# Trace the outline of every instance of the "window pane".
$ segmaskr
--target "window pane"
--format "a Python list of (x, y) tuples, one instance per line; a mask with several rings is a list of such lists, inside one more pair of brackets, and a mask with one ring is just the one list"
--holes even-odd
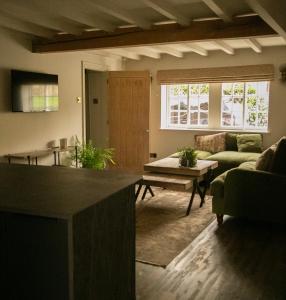
[(222, 126), (231, 126), (231, 113), (229, 113), (223, 112), (222, 115)]
[(193, 95), (190, 99), (190, 109), (193, 110), (198, 110), (198, 103), (199, 101), (197, 96), (194, 97)]
[(190, 115), (190, 124), (195, 125), (199, 124), (198, 123), (198, 112), (191, 112)]
[(200, 95), (207, 95), (208, 97), (209, 93), (209, 84), (201, 84), (200, 87)]
[(200, 110), (208, 110), (208, 97), (200, 97)]
[(233, 87), (233, 95), (238, 96), (243, 96), (244, 92), (244, 83), (235, 83)]
[(180, 115), (180, 124), (187, 124), (187, 112), (181, 112)]
[(246, 86), (247, 95), (256, 95), (257, 91), (257, 83), (247, 83)]
[(171, 112), (170, 124), (178, 124), (178, 112)]
[(183, 98), (185, 99), (180, 99), (180, 110), (187, 110), (188, 108), (187, 103), (187, 101), (188, 103), (187, 98)]
[(255, 112), (252, 112), (248, 113), (247, 117), (246, 122), (249, 128), (250, 127), (255, 127), (256, 125), (257, 114)]
[(247, 107), (247, 109), (251, 111), (255, 111), (257, 106), (257, 97), (255, 96), (250, 96), (252, 97), (248, 97), (246, 101)]
[(235, 111), (233, 112), (232, 121), (232, 126), (237, 127), (242, 127), (243, 125), (243, 112), (242, 110), (240, 111)]
[(170, 85), (169, 88), (170, 95), (171, 97), (174, 96), (187, 97), (188, 93), (188, 85)]
[(208, 123), (208, 113), (204, 112), (201, 112), (200, 115), (200, 125), (207, 125)]
[(199, 89), (200, 91), (199, 86), (198, 84), (191, 84), (190, 87), (190, 94), (193, 95), (198, 95), (199, 93)]
[(222, 93), (224, 96), (231, 95), (232, 95), (232, 88), (233, 84), (231, 83), (223, 83)]
[(224, 97), (223, 99), (222, 106), (222, 110), (225, 111), (231, 111), (232, 109), (232, 98), (230, 97)]
[(258, 113), (258, 124), (257, 124), (258, 126), (263, 128), (267, 127), (268, 121), (268, 114), (266, 113)]
[(170, 100), (170, 106), (171, 110), (178, 110), (178, 102), (177, 98), (170, 98), (169, 102)]

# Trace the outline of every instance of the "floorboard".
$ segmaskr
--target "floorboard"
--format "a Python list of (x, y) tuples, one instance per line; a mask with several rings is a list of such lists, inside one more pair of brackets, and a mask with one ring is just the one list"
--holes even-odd
[(222, 227), (218, 228), (216, 222), (210, 224), (187, 248), (168, 265), (166, 269), (140, 263), (136, 263), (137, 299), (160, 300), (180, 300), (189, 299), (194, 300), (201, 299), (205, 300), (212, 299), (222, 300), (239, 299), (247, 300), (260, 299), (286, 300), (286, 227), (281, 225), (228, 217)]

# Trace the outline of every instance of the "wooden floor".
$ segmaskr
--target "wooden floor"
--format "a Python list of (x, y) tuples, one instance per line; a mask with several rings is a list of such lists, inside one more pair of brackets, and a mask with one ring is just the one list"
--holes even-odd
[(207, 299), (228, 300), (236, 299), (251, 300), (258, 299), (277, 300), (286, 300), (286, 227), (265, 223), (233, 218), (228, 217), (222, 227), (218, 228), (215, 221), (211, 224), (165, 269), (140, 263), (136, 263), (136, 269), (137, 300), (151, 299), (160, 300)]

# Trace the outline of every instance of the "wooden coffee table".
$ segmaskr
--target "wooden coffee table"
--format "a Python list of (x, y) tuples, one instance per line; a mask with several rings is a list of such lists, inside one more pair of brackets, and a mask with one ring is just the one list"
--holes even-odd
[[(149, 180), (144, 180), (144, 176), (148, 179), (148, 175), (156, 174), (160, 174), (161, 181), (163, 182), (164, 174), (170, 179), (170, 174), (176, 175), (174, 177), (179, 176), (177, 175), (183, 176), (192, 181), (192, 185), (193, 187), (191, 196), (187, 210), (185, 215), (189, 215), (192, 205), (194, 197), (197, 191), (200, 196), (201, 200), (200, 207), (203, 205), (206, 192), (209, 186), (212, 172), (218, 165), (217, 161), (202, 160), (198, 160), (196, 166), (191, 168), (187, 167), (181, 167), (179, 164), (179, 158), (168, 157), (144, 165), (144, 171), (147, 171), (148, 173), (143, 176), (143, 180), (142, 184), (146, 186), (145, 190), (150, 189), (150, 185), (156, 185), (153, 180), (151, 184), (147, 184)], [(202, 190), (199, 185), (199, 181), (204, 180), (205, 183)], [(162, 186), (159, 181), (158, 182), (158, 186)]]

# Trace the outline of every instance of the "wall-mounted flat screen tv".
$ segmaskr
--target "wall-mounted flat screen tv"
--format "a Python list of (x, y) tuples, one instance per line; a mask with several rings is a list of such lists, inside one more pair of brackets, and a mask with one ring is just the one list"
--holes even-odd
[(47, 74), (41, 73), (31, 72), (16, 70), (11, 70), (11, 85), (12, 107), (12, 112), (45, 112), (58, 111), (59, 107), (58, 86), (58, 75)]

